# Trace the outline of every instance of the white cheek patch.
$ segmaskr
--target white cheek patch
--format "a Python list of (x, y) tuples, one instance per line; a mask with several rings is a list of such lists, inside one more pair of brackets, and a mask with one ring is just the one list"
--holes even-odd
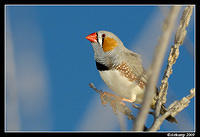
[(102, 38), (98, 37), (98, 41), (102, 48), (102, 44), (104, 44), (102, 42)]

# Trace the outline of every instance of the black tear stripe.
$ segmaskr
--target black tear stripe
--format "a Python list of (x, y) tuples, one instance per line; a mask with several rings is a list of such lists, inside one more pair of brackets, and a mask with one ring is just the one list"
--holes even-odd
[(103, 48), (104, 38), (104, 37), (102, 37), (102, 46)]
[(106, 66), (100, 63), (99, 64), (96, 60), (96, 66), (99, 71), (105, 71), (110, 69)]
[(97, 37), (98, 38), (96, 38), (98, 43), (99, 43), (98, 34), (99, 33), (96, 33)]

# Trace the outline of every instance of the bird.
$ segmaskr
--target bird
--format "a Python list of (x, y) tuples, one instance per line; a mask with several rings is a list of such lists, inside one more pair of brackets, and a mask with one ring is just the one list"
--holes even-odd
[[(90, 34), (85, 38), (90, 41), (93, 48), (94, 54), (94, 58), (96, 63), (96, 67), (101, 77), (104, 82), (113, 92), (117, 94), (117, 95), (111, 93), (105, 92), (101, 95), (102, 104), (106, 104), (103, 98), (104, 95), (108, 95), (122, 101), (139, 104), (142, 104), (146, 83), (147, 85), (147, 75), (145, 70), (142, 64), (142, 59), (141, 61), (140, 55), (126, 48), (120, 39), (114, 34), (111, 32), (102, 30)], [(155, 94), (151, 104), (151, 108), (155, 110), (155, 105), (156, 101), (155, 97), (159, 92), (155, 85)], [(178, 123), (176, 119), (170, 115), (166, 118), (169, 122), (174, 123), (172, 122)], [(167, 111), (166, 106), (162, 105), (160, 113), (162, 115)]]

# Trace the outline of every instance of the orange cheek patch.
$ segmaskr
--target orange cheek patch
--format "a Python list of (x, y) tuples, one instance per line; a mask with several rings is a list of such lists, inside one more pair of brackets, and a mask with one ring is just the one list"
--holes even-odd
[(117, 44), (116, 40), (112, 39), (114, 38), (107, 37), (103, 39), (105, 40), (104, 41), (102, 47), (104, 52), (110, 51), (113, 50), (117, 45), (118, 47), (118, 42)]

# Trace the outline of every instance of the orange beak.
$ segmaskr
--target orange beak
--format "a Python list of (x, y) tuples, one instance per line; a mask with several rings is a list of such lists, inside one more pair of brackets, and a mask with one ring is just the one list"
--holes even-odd
[(87, 36), (86, 39), (87, 39), (91, 42), (97, 42), (97, 36), (96, 32), (94, 33), (93, 33)]

